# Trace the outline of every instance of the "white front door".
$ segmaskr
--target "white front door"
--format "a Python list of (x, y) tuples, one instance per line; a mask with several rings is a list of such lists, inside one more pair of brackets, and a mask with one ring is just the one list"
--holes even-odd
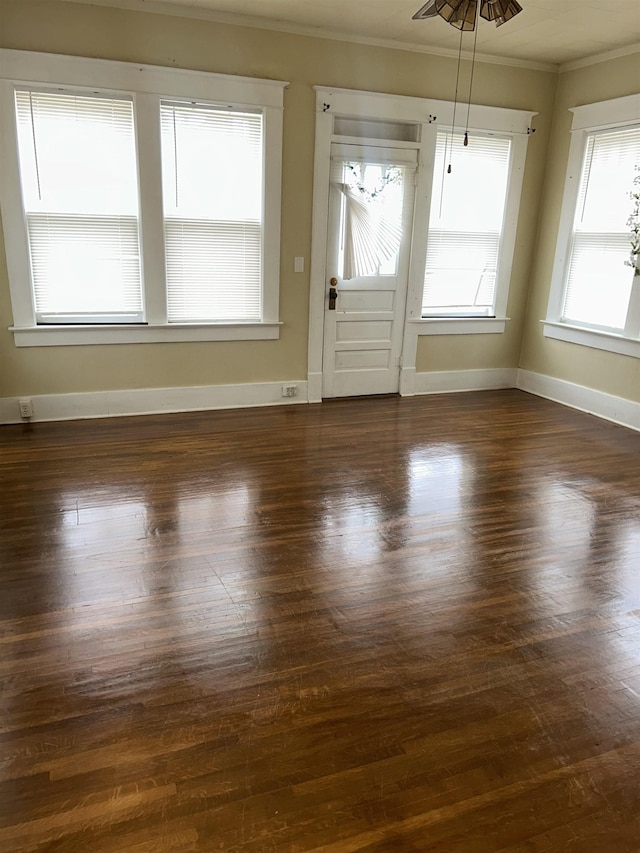
[(323, 356), (323, 397), (397, 393), (399, 389), (400, 358), (402, 349), (414, 198), (414, 180), (417, 158), (416, 150), (352, 144), (333, 144), (331, 155)]

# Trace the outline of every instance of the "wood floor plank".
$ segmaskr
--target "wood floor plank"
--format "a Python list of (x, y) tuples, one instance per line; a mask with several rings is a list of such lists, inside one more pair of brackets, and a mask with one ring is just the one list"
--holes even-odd
[(555, 851), (638, 853), (640, 842), (640, 434), (517, 391), (500, 391), (406, 399), (391, 397), (332, 401), (321, 405), (1, 427), (0, 447), (0, 849), (9, 853), (172, 853), (176, 851), (327, 853)]

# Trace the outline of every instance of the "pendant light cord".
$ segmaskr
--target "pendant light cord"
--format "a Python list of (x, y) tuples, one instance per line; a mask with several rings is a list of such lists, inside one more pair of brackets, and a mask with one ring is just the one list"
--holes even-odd
[[(461, 28), (458, 55), (456, 81), (454, 97), (453, 122), (451, 131), (445, 138), (445, 146), (441, 182), (440, 200), (439, 209), (439, 217), (441, 217), (443, 201), (445, 172), (450, 174), (452, 170), (451, 162), (453, 143), (453, 137), (455, 130), (455, 125), (459, 84), (461, 60), (463, 30)], [(449, 158), (448, 166), (446, 165)]]
[[(452, 158), (453, 138), (455, 131), (455, 127), (460, 75), (461, 59), (463, 31), (461, 27), (460, 32), (460, 37), (458, 53), (457, 68), (456, 81), (454, 97), (453, 119), (452, 128), (450, 134), (449, 157)], [(448, 163), (447, 173), (451, 173), (451, 162)], [(447, 155), (445, 150), (445, 161)]]
[(470, 108), (472, 97), (472, 93), (474, 74), (476, 54), (477, 39), (479, 26), (479, 21), (481, 4), (481, 0), (477, 0), (474, 40), (473, 46), (471, 70), (468, 101), (464, 140), (464, 145), (468, 146), (468, 132), (469, 126)]

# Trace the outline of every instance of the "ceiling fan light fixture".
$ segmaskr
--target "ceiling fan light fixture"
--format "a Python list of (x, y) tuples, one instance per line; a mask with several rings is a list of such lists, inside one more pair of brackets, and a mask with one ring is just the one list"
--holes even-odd
[(476, 9), (476, 0), (436, 0), (436, 8), (439, 15), (450, 24), (459, 30), (466, 31), (473, 31), (475, 27)]
[[(420, 20), (440, 16), (448, 23), (459, 30), (466, 31), (474, 31), (475, 27), (477, 8), (477, 0), (429, 0), (413, 15), (413, 19)], [(480, 0), (480, 15), (488, 21), (494, 21), (496, 26), (500, 26), (523, 10), (516, 0)]]
[(488, 21), (495, 21), (496, 26), (500, 26), (523, 10), (517, 0), (482, 0), (481, 5), (480, 15)]
[(428, 2), (415, 13), (411, 18), (415, 20), (420, 20), (434, 17), (438, 15), (438, 10), (436, 4), (436, 0), (428, 0)]
[[(460, 31), (454, 101), (453, 102), (453, 126), (451, 130), (451, 141), (456, 127), (456, 114), (462, 54), (463, 31), (475, 31), (470, 77), (466, 127), (464, 135), (464, 146), (468, 146), (469, 140), (468, 131), (476, 53), (477, 38), (478, 34), (476, 24), (481, 16), (488, 21), (494, 21), (499, 27), (523, 10), (516, 0), (429, 0), (413, 15), (413, 19), (420, 20), (440, 16), (448, 23)], [(446, 172), (451, 174), (452, 168), (450, 160)], [(445, 146), (445, 160), (447, 155), (447, 146)]]

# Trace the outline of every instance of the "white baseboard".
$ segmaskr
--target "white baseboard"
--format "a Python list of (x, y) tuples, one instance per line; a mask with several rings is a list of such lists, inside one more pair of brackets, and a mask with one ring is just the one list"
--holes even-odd
[(406, 368), (408, 367), (402, 367), (400, 371), (399, 384), (399, 392), (401, 396), (412, 396), (416, 393), (415, 388), (415, 381), (416, 371), (414, 367)]
[[(307, 382), (302, 380), (283, 380), (278, 382), (207, 386), (131, 389), (117, 391), (37, 395), (31, 396), (34, 414), (31, 422), (67, 420), (220, 409), (308, 403)], [(0, 423), (23, 423), (18, 413), (18, 397), (12, 398), (0, 398)], [(282, 398), (282, 384), (295, 384), (298, 389), (297, 397)]]
[[(95, 418), (278, 405), (319, 402), (318, 387), (321, 374), (311, 376), (313, 389), (303, 380), (284, 380), (276, 382), (229, 385), (131, 389), (117, 391), (37, 395), (31, 397), (34, 411), (33, 422)], [(640, 430), (640, 403), (552, 377), (524, 370), (499, 369), (426, 372), (416, 373), (411, 377), (414, 395), (508, 388), (514, 387), (636, 430)], [(0, 424), (22, 423), (18, 410), (18, 398), (0, 398)], [(296, 384), (299, 392), (295, 398), (282, 398), (282, 384)]]
[(307, 383), (308, 402), (313, 403), (317, 403), (322, 402), (322, 384), (323, 376), (322, 372), (308, 372)]
[(528, 392), (633, 429), (640, 430), (640, 403), (636, 402), (553, 377), (521, 369), (517, 371), (516, 387)]
[(479, 390), (487, 390), (509, 388), (513, 388), (516, 382), (517, 370), (513, 368), (425, 372), (416, 372), (414, 379), (414, 394), (429, 394)]

